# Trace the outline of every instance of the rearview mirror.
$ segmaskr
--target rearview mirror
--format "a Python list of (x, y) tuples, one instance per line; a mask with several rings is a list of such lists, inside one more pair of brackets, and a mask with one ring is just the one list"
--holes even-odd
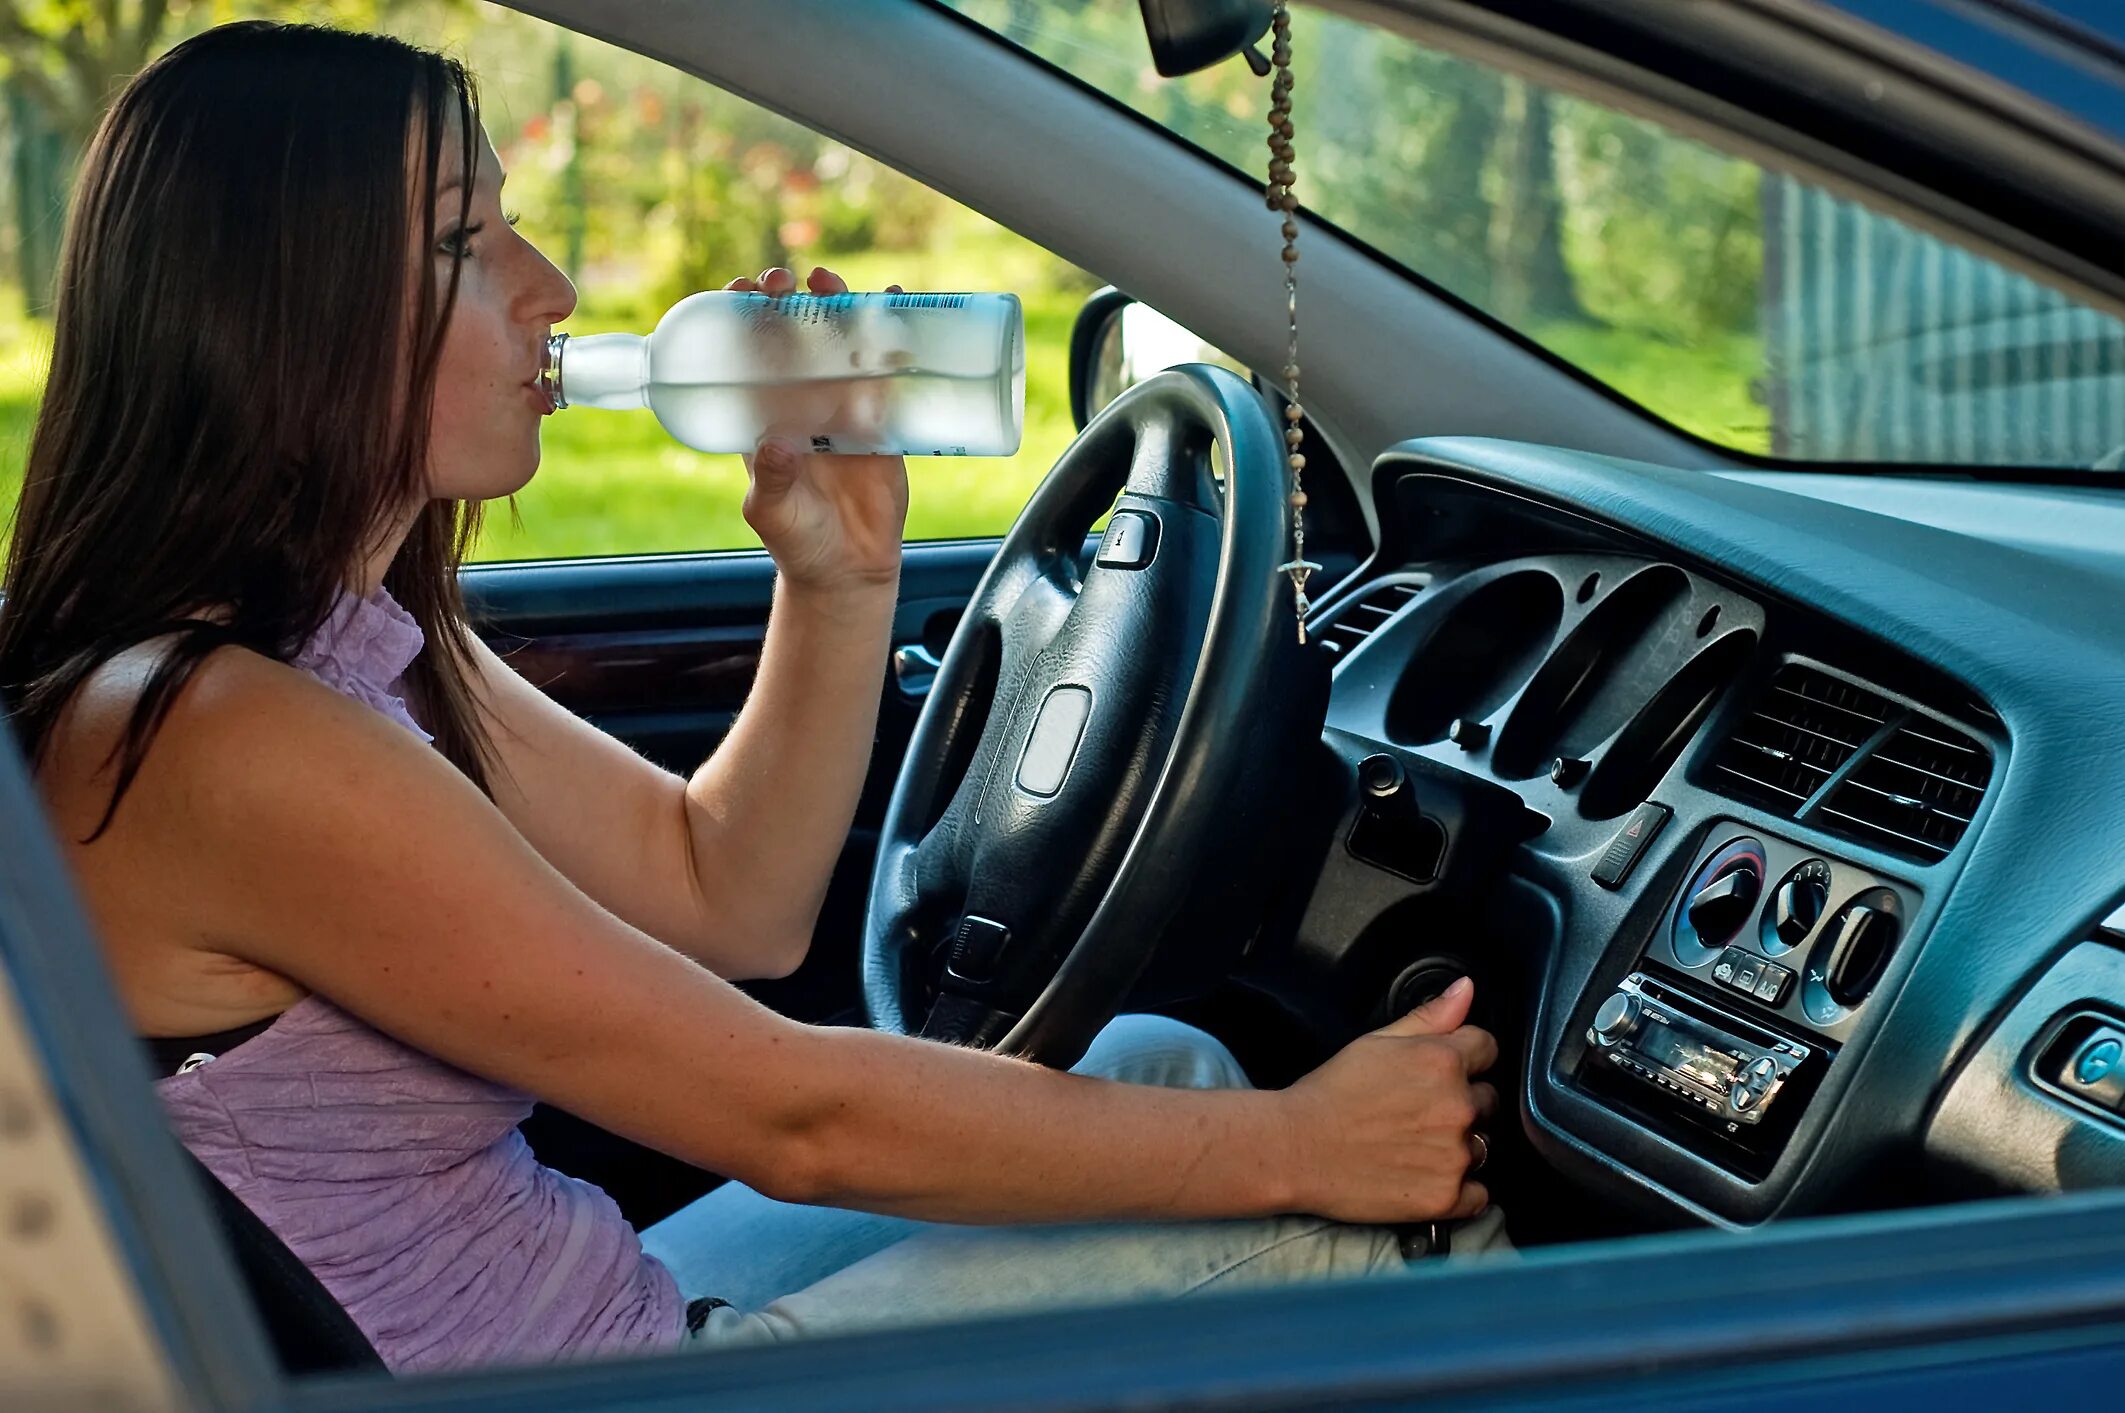
[(1201, 70), (1244, 51), (1269, 28), (1274, 10), (1269, 0), (1138, 0), (1157, 74), (1169, 78)]

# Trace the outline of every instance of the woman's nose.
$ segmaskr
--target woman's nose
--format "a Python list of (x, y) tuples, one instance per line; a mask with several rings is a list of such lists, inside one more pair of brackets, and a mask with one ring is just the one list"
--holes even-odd
[(525, 248), (531, 256), (524, 300), (519, 306), (532, 321), (550, 324), (562, 322), (572, 313), (578, 302), (577, 292), (571, 280), (537, 247), (526, 241)]
[(550, 288), (546, 302), (550, 308), (546, 322), (557, 323), (564, 321), (574, 310), (578, 301), (577, 291), (568, 276), (549, 261), (544, 261), (542, 256), (542, 262), (550, 273)]

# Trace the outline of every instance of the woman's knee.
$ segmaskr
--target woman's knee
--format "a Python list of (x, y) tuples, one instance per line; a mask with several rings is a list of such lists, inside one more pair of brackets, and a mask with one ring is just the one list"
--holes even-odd
[(1148, 1014), (1128, 1014), (1116, 1017), (1101, 1030), (1072, 1071), (1128, 1083), (1162, 1087), (1208, 1089), (1253, 1087), (1245, 1071), (1224, 1044), (1203, 1030), (1167, 1017)]

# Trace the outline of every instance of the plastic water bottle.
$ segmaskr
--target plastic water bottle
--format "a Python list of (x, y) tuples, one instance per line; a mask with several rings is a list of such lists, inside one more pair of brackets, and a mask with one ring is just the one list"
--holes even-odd
[(556, 334), (549, 340), (543, 384), (555, 407), (650, 408), (675, 439), (704, 452), (749, 452), (769, 433), (786, 436), (821, 453), (996, 457), (1016, 452), (1022, 436), (1024, 393), (1024, 320), (1017, 296), (1003, 293), (873, 293), (769, 295), (741, 290), (694, 293), (670, 308), (651, 334)]

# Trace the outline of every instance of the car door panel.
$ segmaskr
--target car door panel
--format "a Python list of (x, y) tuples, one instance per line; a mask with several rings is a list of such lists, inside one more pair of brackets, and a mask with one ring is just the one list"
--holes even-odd
[[(688, 773), (721, 741), (747, 697), (756, 673), (773, 595), (774, 564), (763, 552), (476, 566), (464, 573), (473, 618), (492, 646), (535, 686), (670, 770)], [(958, 541), (907, 547), (892, 645), (939, 653), (995, 548), (994, 541)], [(872, 775), (885, 789), (867, 787), (857, 825), (875, 824), (912, 727), (920, 695), (888, 677), (881, 681), (882, 705)]]

